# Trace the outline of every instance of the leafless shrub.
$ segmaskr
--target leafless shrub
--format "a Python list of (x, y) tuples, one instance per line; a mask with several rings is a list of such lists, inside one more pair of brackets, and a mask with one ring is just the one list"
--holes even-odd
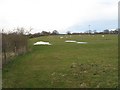
[(23, 28), (17, 28), (17, 31), (13, 32), (6, 33), (2, 32), (2, 61), (3, 65), (7, 63), (12, 57), (26, 53), (28, 50), (28, 38), (26, 34), (25, 36), (25, 29)]

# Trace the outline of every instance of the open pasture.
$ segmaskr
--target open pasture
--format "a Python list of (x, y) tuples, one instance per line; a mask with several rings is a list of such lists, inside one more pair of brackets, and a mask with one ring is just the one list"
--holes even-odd
[[(71, 36), (67, 35), (58, 35), (54, 36), (47, 36), (36, 38), (31, 39), (29, 40), (29, 44), (30, 52), (24, 55), (16, 57), (4, 67), (3, 72), (3, 87), (6, 88), (107, 88), (114, 88), (118, 86), (118, 36), (116, 35), (105, 35), (103, 38), (102, 35), (72, 35)], [(40, 41), (50, 42), (53, 45), (38, 45), (34, 46), (33, 43)], [(88, 42), (85, 44), (78, 43), (70, 42), (72, 43), (68, 43), (64, 42), (67, 40), (71, 40), (79, 42)]]

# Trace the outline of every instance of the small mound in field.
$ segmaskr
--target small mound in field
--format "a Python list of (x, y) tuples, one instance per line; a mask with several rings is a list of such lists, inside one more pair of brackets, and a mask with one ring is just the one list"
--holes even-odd
[(77, 64), (78, 63), (72, 63), (71, 68), (75, 68)]
[(75, 43), (82, 44), (87, 44), (87, 42), (77, 42)]
[(67, 42), (75, 42), (77, 41), (69, 40), (64, 41)]
[(34, 45), (53, 45), (48, 42), (39, 41), (39, 42), (34, 43)]

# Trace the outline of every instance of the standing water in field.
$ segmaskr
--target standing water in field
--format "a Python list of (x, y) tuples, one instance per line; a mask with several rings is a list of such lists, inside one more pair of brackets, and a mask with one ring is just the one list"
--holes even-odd
[(53, 45), (48, 42), (39, 41), (39, 42), (34, 43), (34, 45)]

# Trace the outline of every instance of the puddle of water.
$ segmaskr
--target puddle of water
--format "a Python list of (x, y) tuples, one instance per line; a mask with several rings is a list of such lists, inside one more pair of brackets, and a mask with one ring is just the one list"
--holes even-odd
[(39, 41), (39, 42), (34, 43), (34, 45), (52, 45), (48, 42)]

